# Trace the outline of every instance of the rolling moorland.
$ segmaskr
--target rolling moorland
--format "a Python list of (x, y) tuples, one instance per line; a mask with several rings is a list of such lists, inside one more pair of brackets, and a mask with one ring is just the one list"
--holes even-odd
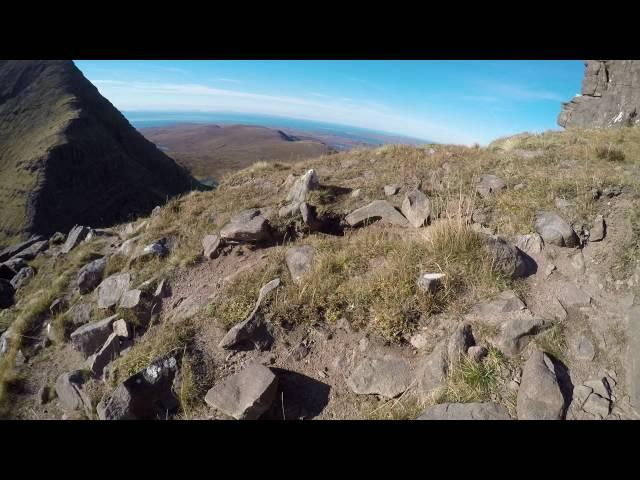
[[(135, 220), (102, 228), (86, 224), (41, 240), (27, 239), (0, 252), (0, 402), (2, 417), (17, 419), (566, 419), (639, 419), (640, 404), (640, 308), (636, 305), (640, 282), (640, 132), (628, 86), (640, 91), (638, 61), (593, 61), (587, 63), (582, 99), (564, 104), (560, 119), (566, 131), (519, 135), (496, 140), (486, 148), (449, 145), (388, 145), (313, 157), (297, 162), (259, 162), (222, 176), (216, 190), (191, 192), (176, 196)], [(584, 118), (609, 119), (593, 129)]]
[(188, 124), (166, 127), (158, 127), (141, 129), (141, 133), (149, 140), (159, 146), (187, 169), (199, 180), (218, 179), (229, 173), (248, 167), (259, 161), (289, 163), (334, 152), (336, 150), (321, 142), (310, 137), (302, 138), (286, 134), (280, 130), (256, 126), (234, 125), (229, 126)]

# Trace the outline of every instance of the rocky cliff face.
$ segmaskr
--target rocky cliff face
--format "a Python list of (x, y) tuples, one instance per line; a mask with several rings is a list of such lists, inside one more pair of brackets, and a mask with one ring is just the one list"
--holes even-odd
[(146, 213), (172, 196), (200, 186), (186, 171), (135, 130), (121, 114), (82, 74), (71, 61), (0, 61), (0, 203), (2, 207), (0, 218), (0, 242), (34, 233), (48, 235), (58, 231), (67, 231), (75, 224), (103, 226), (137, 214)]
[(586, 62), (585, 74), (582, 85), (581, 95), (576, 97), (569, 102), (563, 103), (562, 110), (558, 118), (558, 125), (567, 128), (575, 127), (582, 128), (603, 128), (636, 125), (640, 122), (640, 61), (632, 60), (591, 60)]

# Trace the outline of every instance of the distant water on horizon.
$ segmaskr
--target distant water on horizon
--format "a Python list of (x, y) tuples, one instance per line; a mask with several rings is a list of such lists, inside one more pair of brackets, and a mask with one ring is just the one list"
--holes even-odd
[(400, 140), (404, 143), (419, 144), (434, 143), (429, 141), (386, 132), (351, 126), (334, 124), (309, 120), (253, 114), (206, 112), (171, 112), (123, 111), (124, 116), (137, 129), (160, 127), (165, 127), (185, 123), (194, 123), (228, 125), (234, 124), (262, 126), (280, 129), (292, 129), (311, 133), (315, 132), (324, 135), (335, 135), (374, 145), (382, 145), (386, 143), (393, 143), (393, 139)]

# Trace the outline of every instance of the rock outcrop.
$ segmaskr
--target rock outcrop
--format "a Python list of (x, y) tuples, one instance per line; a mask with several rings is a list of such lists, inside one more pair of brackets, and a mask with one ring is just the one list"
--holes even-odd
[(640, 110), (640, 61), (634, 60), (590, 60), (585, 63), (585, 71), (581, 93), (568, 102), (563, 103), (561, 112), (557, 120), (559, 125), (566, 128), (602, 128), (637, 125), (640, 121), (638, 114)]
[(71, 61), (33, 60), (24, 61), (2, 60), (0, 64), (0, 203), (3, 207), (3, 216), (0, 225), (0, 240), (25, 236), (30, 233), (50, 235), (58, 231), (67, 231), (76, 224), (99, 226), (115, 223), (135, 214), (146, 214), (170, 197), (202, 186), (179, 165), (143, 137), (108, 100), (104, 98)]

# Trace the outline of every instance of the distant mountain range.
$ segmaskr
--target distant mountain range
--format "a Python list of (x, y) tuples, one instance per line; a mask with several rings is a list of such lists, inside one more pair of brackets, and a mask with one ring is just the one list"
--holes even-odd
[(127, 112), (132, 124), (137, 127), (144, 136), (178, 161), (201, 181), (212, 183), (226, 174), (249, 166), (258, 161), (276, 162), (292, 162), (360, 147), (369, 147), (392, 143), (411, 144), (415, 145), (429, 142), (365, 129), (296, 119), (256, 115), (174, 112)]
[(194, 176), (208, 184), (214, 184), (225, 174), (247, 167), (258, 161), (275, 162), (293, 162), (335, 152), (332, 147), (316, 139), (294, 136), (279, 130), (257, 126), (236, 125), (228, 126), (183, 124), (167, 127), (159, 127), (140, 129), (144, 136), (187, 168)]

